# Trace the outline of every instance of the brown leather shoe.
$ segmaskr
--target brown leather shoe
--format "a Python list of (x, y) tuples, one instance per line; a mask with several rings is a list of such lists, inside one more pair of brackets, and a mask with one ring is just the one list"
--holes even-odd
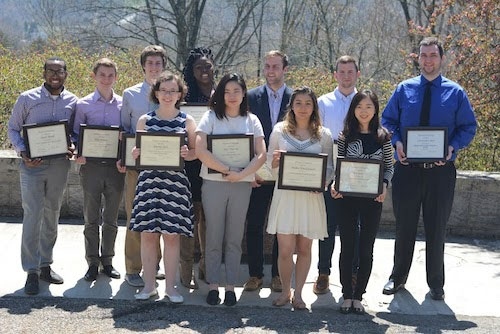
[(274, 292), (282, 292), (282, 284), (279, 276), (276, 276), (272, 278), (271, 285), (271, 290)]
[(181, 264), (180, 273), (180, 278), (181, 284), (185, 287), (189, 289), (198, 289), (199, 287), (195, 277), (193, 274), (192, 267), (186, 266), (188, 265), (182, 266)]
[(254, 277), (250, 277), (246, 283), (244, 285), (244, 291), (254, 291), (258, 289), (263, 285), (263, 281), (262, 278)]
[(329, 292), (329, 275), (324, 274), (320, 274), (314, 284), (313, 288), (313, 292), (316, 294), (325, 294), (325, 293)]

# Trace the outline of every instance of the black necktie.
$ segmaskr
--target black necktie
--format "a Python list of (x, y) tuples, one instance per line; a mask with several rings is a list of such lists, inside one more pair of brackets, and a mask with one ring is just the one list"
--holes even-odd
[(431, 86), (432, 86), (431, 82), (428, 82), (425, 88), (422, 106), (420, 117), (420, 126), (428, 126), (429, 124), (430, 111), (431, 103)]

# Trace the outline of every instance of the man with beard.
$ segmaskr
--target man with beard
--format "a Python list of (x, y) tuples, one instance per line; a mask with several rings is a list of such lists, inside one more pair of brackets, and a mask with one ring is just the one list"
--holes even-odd
[(69, 120), (69, 129), (72, 129), (75, 107), (77, 100), (76, 96), (64, 88), (64, 83), (68, 75), (65, 61), (59, 58), (50, 58), (45, 62), (43, 76), (45, 80), (42, 86), (23, 92), (17, 100), (8, 123), (8, 135), (11, 142), (18, 154), (22, 159), (20, 163), (20, 183), (23, 211), (23, 226), (21, 246), (21, 259), (23, 270), (28, 274), (24, 290), (26, 294), (35, 295), (39, 293), (39, 279), (56, 284), (63, 284), (63, 279), (50, 268), (53, 261), (53, 248), (56, 242), (59, 217), (70, 165), (68, 158), (72, 156), (72, 148), (68, 148), (68, 156), (49, 159), (30, 158), (22, 135), (23, 125), (36, 123), (40, 124), (65, 120)]

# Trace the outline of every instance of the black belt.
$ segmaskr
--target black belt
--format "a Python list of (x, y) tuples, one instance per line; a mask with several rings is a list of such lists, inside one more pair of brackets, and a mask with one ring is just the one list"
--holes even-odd
[(423, 163), (410, 163), (409, 166), (417, 168), (430, 169), (437, 167), (444, 166), (442, 165), (437, 165), (433, 162), (427, 162)]

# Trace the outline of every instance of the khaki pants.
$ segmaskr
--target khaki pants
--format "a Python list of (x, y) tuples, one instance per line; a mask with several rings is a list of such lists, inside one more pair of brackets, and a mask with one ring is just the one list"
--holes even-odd
[(180, 244), (180, 275), (186, 279), (191, 279), (192, 268), (194, 261), (194, 254), (196, 246), (196, 236), (198, 236), (199, 247), (200, 253), (199, 270), (204, 273), (205, 271), (204, 263), (205, 243), (205, 219), (201, 202), (193, 202), (194, 210), (194, 216), (195, 220), (194, 224), (194, 238), (192, 238), (181, 235)]

